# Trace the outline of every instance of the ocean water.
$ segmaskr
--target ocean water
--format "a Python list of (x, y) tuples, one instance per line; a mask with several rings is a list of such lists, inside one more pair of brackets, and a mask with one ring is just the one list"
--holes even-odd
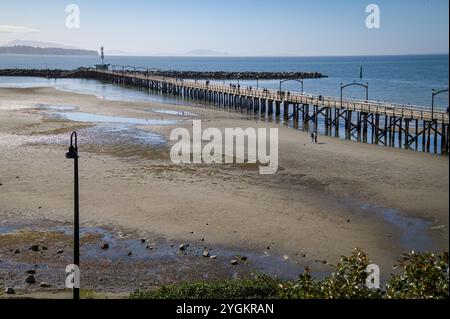
[[(174, 70), (211, 71), (308, 71), (322, 72), (329, 78), (304, 80), (304, 92), (338, 97), (340, 93), (340, 83), (347, 83), (355, 81), (369, 82), (369, 99), (422, 106), (431, 106), (431, 89), (448, 88), (449, 78), (449, 55), (414, 55), (410, 56), (374, 56), (352, 57), (136, 57), (116, 56), (106, 57), (105, 62), (114, 65), (126, 65)], [(34, 68), (73, 69), (79, 67), (88, 67), (100, 62), (99, 58), (94, 56), (48, 56), (26, 55), (0, 55), (0, 68)], [(279, 81), (239, 81), (242, 86), (256, 86), (274, 89), (279, 89)], [(344, 90), (344, 96), (348, 98), (365, 98), (365, 91), (360, 87), (349, 87)], [(26, 79), (19, 79), (13, 80), (0, 77), (0, 86), (13, 85), (26, 86), (25, 82), (35, 85), (34, 80)], [(437, 107), (444, 109), (448, 107), (448, 93), (437, 95), (435, 100)], [(292, 81), (284, 83), (282, 89), (288, 91), (300, 91), (300, 84)], [(359, 68), (363, 66), (363, 78), (359, 79)], [(219, 81), (226, 84), (231, 82), (236, 85), (237, 81)]]

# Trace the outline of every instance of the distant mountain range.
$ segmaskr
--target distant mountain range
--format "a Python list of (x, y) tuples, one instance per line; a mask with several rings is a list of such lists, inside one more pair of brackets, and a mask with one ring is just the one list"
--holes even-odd
[(0, 47), (0, 54), (22, 54), (45, 55), (84, 55), (89, 56), (98, 55), (97, 51), (91, 50), (74, 49), (54, 48), (44, 48), (36, 47), (21, 45), (15, 46)]
[[(27, 40), (15, 40), (0, 44), (0, 54), (15, 54), (60, 55), (99, 55), (95, 50), (86, 50), (78, 47), (52, 42), (46, 42)], [(229, 54), (225, 52), (221, 52), (207, 49), (197, 49), (182, 53), (158, 53), (157, 56), (181, 56), (202, 57), (206, 57), (210, 56), (214, 57), (221, 56), (228, 56)], [(105, 55), (116, 56), (152, 55), (154, 54), (147, 54), (143, 52), (134, 53), (120, 50), (109, 50), (105, 47)]]
[(73, 49), (82, 49), (74, 46), (70, 46), (58, 43), (50, 42), (45, 42), (26, 40), (14, 40), (1, 44), (2, 47), (21, 46), (28, 46), (42, 48), (54, 48)]
[(86, 50), (71, 46), (56, 43), (48, 42), (43, 42), (23, 40), (16, 40), (5, 43), (0, 47), (0, 54), (25, 54), (48, 55), (98, 55), (98, 52), (94, 50)]

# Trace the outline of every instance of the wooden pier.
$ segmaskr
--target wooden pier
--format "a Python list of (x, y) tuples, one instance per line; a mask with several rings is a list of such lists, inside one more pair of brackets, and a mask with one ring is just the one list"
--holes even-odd
[(120, 85), (124, 85), (178, 96), (184, 99), (205, 101), (215, 107), (243, 112), (254, 115), (263, 119), (274, 120), (286, 123), (292, 123), (293, 127), (316, 132), (320, 129), (324, 134), (351, 139), (374, 144), (409, 149), (438, 154), (449, 154), (449, 114), (441, 109), (437, 109), (432, 112), (430, 108), (409, 106), (391, 103), (345, 99), (290, 92), (285, 92), (267, 89), (215, 84), (209, 82), (157, 76), (148, 73), (104, 70), (90, 70), (80, 71), (82, 77), (101, 79)]

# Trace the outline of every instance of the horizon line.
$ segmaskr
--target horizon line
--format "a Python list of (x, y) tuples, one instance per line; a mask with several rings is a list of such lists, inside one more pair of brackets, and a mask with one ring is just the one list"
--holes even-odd
[(320, 57), (365, 57), (388, 56), (420, 56), (443, 55), (450, 55), (449, 52), (423, 53), (411, 53), (389, 54), (357, 54), (353, 55), (349, 54), (343, 55), (230, 55), (195, 55), (173, 54), (149, 54), (145, 55), (141, 54), (108, 54), (106, 50), (105, 56), (113, 56), (136, 57), (197, 57), (212, 57), (210, 58), (219, 57), (223, 58), (230, 57), (249, 57), (253, 58), (262, 57)]

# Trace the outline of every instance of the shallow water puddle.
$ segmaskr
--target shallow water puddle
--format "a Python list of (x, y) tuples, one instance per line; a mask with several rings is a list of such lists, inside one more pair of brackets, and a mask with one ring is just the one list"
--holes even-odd
[(191, 112), (185, 111), (172, 110), (162, 109), (150, 109), (145, 111), (156, 113), (169, 115), (182, 116), (197, 116), (197, 114)]
[(171, 120), (149, 119), (145, 119), (125, 117), (118, 116), (102, 115), (90, 113), (82, 112), (56, 112), (53, 114), (59, 117), (65, 118), (71, 121), (81, 122), (98, 123), (117, 123), (135, 125), (165, 125), (174, 124), (178, 122)]
[(77, 106), (69, 105), (57, 105), (41, 104), (37, 104), (37, 108), (40, 109), (44, 110), (61, 111), (72, 111), (78, 109), (78, 107)]
[[(109, 145), (135, 145), (139, 144), (150, 145), (161, 145), (167, 143), (163, 136), (135, 127), (138, 125), (169, 125), (179, 122), (175, 120), (151, 119), (135, 118), (118, 116), (104, 115), (100, 115), (92, 113), (74, 111), (78, 109), (78, 106), (68, 105), (37, 104), (37, 108), (45, 111), (48, 116), (76, 122), (89, 123), (95, 123), (94, 127), (83, 128), (78, 131), (79, 143), (84, 144)], [(57, 135), (47, 134), (33, 136), (27, 141), (31, 143), (60, 144), (67, 144), (67, 134), (59, 134)]]
[[(231, 260), (238, 258), (238, 264), (250, 270), (260, 271), (284, 279), (296, 279), (304, 270), (307, 260), (301, 263), (298, 263), (285, 256), (279, 256), (271, 255), (266, 252), (259, 253), (254, 251), (248, 251), (228, 249), (221, 247), (217, 247), (211, 248), (203, 244), (190, 244), (182, 251), (179, 249), (178, 244), (160, 241), (146, 240), (144, 241), (126, 236), (123, 238), (119, 235), (114, 234), (102, 228), (94, 227), (96, 228), (82, 228), (81, 235), (95, 234), (102, 237), (100, 241), (108, 244), (109, 249), (102, 249), (100, 245), (96, 244), (89, 244), (84, 247), (83, 252), (84, 258), (95, 259), (106, 259), (114, 263), (125, 260), (145, 262), (146, 261), (177, 262), (182, 263), (182, 257), (196, 257), (207, 260), (211, 259), (210, 256), (215, 256), (214, 260), (225, 266), (234, 267), (229, 265)], [(314, 276), (321, 277), (325, 275), (329, 270), (323, 264), (312, 266)], [(68, 235), (73, 234), (71, 227), (63, 227), (58, 229)], [(204, 251), (208, 251), (209, 257), (203, 257)], [(237, 267), (236, 270), (242, 270)]]
[(410, 217), (401, 215), (397, 210), (390, 208), (377, 207), (377, 206), (369, 204), (362, 204), (361, 209), (371, 211), (381, 215), (384, 220), (393, 225), (401, 232), (400, 241), (401, 239), (401, 245), (409, 250), (424, 251), (433, 250), (433, 246), (432, 241), (428, 233), (428, 230), (432, 223), (431, 221), (418, 218)]
[(142, 130), (130, 125), (118, 123), (119, 124), (99, 124), (94, 127), (83, 129), (79, 131), (79, 140), (80, 144), (114, 145), (134, 145), (138, 144), (153, 145), (161, 145), (166, 143), (166, 140), (161, 135)]
[[(185, 272), (195, 272), (196, 267), (203, 267), (206, 278), (221, 269), (222, 275), (236, 277), (252, 271), (259, 271), (283, 279), (295, 280), (304, 270), (305, 266), (310, 267), (313, 276), (321, 278), (330, 273), (331, 268), (317, 262), (313, 262), (304, 258), (300, 261), (299, 256), (294, 256), (290, 258), (286, 256), (271, 255), (269, 251), (236, 250), (220, 247), (212, 247), (201, 240), (185, 242), (183, 250), (179, 248), (179, 242), (170, 242), (163, 239), (140, 239), (122, 232), (117, 233), (101, 227), (83, 227), (79, 230), (82, 244), (80, 248), (83, 263), (106, 263), (110, 265), (116, 265), (120, 263), (127, 267), (134, 267), (134, 265), (150, 265), (146, 269), (156, 277), (160, 271), (159, 267), (165, 268), (169, 264), (175, 269)], [(60, 233), (70, 239), (74, 233), (71, 226), (50, 226), (43, 228), (25, 228), (29, 231), (37, 231), (56, 234)], [(20, 226), (2, 225), (0, 235), (12, 233), (22, 230)], [(8, 264), (3, 263), (0, 268), (5, 269), (13, 265), (14, 260), (10, 260)], [(237, 260), (236, 264), (230, 264), (230, 260)], [(22, 268), (27, 269), (26, 261)], [(92, 238), (88, 241), (84, 241), (84, 238)], [(54, 246), (48, 248), (54, 251)], [(24, 246), (30, 246), (31, 242)], [(204, 256), (206, 250), (208, 255)]]

